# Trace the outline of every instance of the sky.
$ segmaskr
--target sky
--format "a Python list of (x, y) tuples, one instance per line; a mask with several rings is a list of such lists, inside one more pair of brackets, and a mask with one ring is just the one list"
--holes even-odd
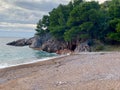
[[(36, 26), (36, 24), (41, 17), (49, 12), (54, 8), (58, 6), (61, 2), (61, 4), (66, 4), (71, 0), (0, 0), (0, 32), (3, 31), (10, 31), (14, 32), (12, 31), (23, 32), (21, 31), (26, 32), (32, 32), (36, 31), (34, 30)], [(106, 1), (104, 0), (98, 0), (101, 2)]]

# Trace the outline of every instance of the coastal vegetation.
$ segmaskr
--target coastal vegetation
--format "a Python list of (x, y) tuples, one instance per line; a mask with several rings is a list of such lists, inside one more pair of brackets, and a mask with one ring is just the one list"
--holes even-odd
[[(117, 51), (120, 44), (120, 0), (110, 0), (100, 4), (99, 2), (94, 1), (76, 0), (72, 0), (66, 5), (61, 4), (56, 8), (53, 9), (48, 15), (44, 15), (38, 22), (35, 31), (36, 29), (36, 33), (34, 37), (27, 40), (23, 40), (19, 43), (15, 42), (9, 44), (12, 45), (28, 45), (32, 48), (49, 52), (55, 52), (59, 53), (63, 52), (60, 50), (63, 50), (68, 53), (70, 51), (78, 52), (85, 51), (91, 51), (112, 50), (116, 50), (115, 47), (117, 47)], [(26, 43), (29, 42), (28, 44)]]
[(76, 52), (89, 51), (100, 51), (102, 50), (107, 51), (116, 50), (118, 51), (120, 43), (120, 1), (118, 0), (110, 0), (100, 4), (99, 2), (94, 1), (76, 0), (72, 0), (66, 5), (61, 4), (56, 8), (55, 8), (51, 11), (50, 11), (48, 15), (44, 15), (38, 22), (35, 31), (36, 29), (36, 33), (34, 37), (27, 40), (24, 40), (24, 39), (17, 42), (17, 41), (10, 43), (7, 44), (10, 45), (21, 46), (29, 45), (30, 48), (41, 50), (49, 52), (53, 52), (58, 53), (64, 51), (68, 53), (70, 51)]
[(37, 24), (36, 31), (38, 32), (35, 34), (39, 35), (43, 35), (46, 33), (50, 32), (52, 36), (56, 38), (57, 40), (61, 40), (65, 41), (69, 43), (91, 39), (91, 40), (94, 39), (99, 40), (102, 42), (110, 44), (116, 44), (120, 43), (120, 5), (120, 1), (118, 0), (105, 1), (104, 3), (100, 4), (98, 2), (94, 1), (90, 1), (90, 2), (82, 0), (73, 0), (73, 3), (72, 1), (65, 5), (60, 4), (57, 8), (54, 8), (50, 13), (49, 11), (49, 15), (44, 15), (42, 19), (41, 18)]

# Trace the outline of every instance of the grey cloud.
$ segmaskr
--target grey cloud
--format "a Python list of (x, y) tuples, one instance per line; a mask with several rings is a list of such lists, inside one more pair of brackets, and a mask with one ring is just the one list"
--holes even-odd
[(0, 20), (3, 22), (7, 22), (16, 23), (14, 22), (21, 23), (32, 23), (36, 24), (39, 19), (45, 14), (48, 14), (49, 10), (50, 12), (55, 6), (56, 8), (58, 4), (55, 2), (35, 0), (28, 0), (30, 1), (26, 0), (18, 0), (20, 1), (16, 0), (12, 0), (14, 1), (9, 0), (5, 0), (4, 2), (9, 5), (11, 5), (13, 6), (9, 8), (4, 11), (0, 12)]
[(11, 23), (9, 22), (14, 23), (16, 22), (17, 23), (34, 23), (34, 24), (41, 18), (43, 14), (46, 14), (43, 12), (39, 12), (41, 11), (37, 12), (27, 11), (20, 9), (13, 8), (11, 9), (12, 8), (8, 9), (4, 12), (0, 12), (0, 20), (3, 22), (8, 22)]
[(0, 31), (21, 31), (26, 32), (27, 31), (32, 32), (36, 32), (32, 29), (34, 28), (26, 27), (20, 27), (22, 28), (14, 27), (0, 27)]
[[(36, 24), (41, 17), (46, 14), (54, 8), (58, 6), (58, 4), (62, 3), (66, 3), (69, 1), (65, 0), (53, 0), (55, 1), (51, 0), (0, 0), (0, 22), (4, 22), (14, 24), (14, 23), (29, 24)], [(30, 27), (30, 28), (24, 26), (24, 27), (19, 28), (22, 29), (27, 29), (25, 30), (31, 29), (35, 29)], [(6, 24), (6, 27), (0, 27), (1, 29), (5, 28), (3, 29), (8, 29), (12, 27), (8, 27)], [(16, 28), (15, 27), (11, 29), (13, 29), (17, 29), (17, 25), (16, 24)]]
[(47, 11), (47, 12), (52, 10), (54, 8), (58, 6), (58, 3), (52, 2), (40, 1), (42, 2), (24, 2), (19, 1), (15, 2), (16, 5), (25, 9), (31, 10), (42, 11)]

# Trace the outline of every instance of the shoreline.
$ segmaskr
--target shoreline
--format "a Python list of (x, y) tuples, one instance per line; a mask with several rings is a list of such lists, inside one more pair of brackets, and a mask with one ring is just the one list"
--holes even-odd
[(103, 52), (87, 52), (75, 53), (71, 54), (61, 55), (50, 57), (45, 58), (41, 59), (35, 59), (36, 61), (33, 60), (33, 61), (25, 63), (13, 65), (4, 67), (5, 66), (1, 67), (0, 66), (0, 70), (3, 69), (12, 68), (17, 67), (30, 65), (40, 63), (52, 61), (52, 60), (57, 59), (63, 58), (71, 55), (86, 55), (90, 54), (88, 55), (101, 54), (107, 54), (112, 53), (116, 53), (119, 51), (113, 52), (109, 52), (105, 51)]
[[(2, 67), (1, 65), (0, 70), (2, 69), (10, 68), (14, 67), (12, 68), (17, 67), (23, 66), (30, 65), (38, 63), (41, 63), (45, 61), (46, 62), (51, 60), (52, 61), (54, 59), (65, 58), (63, 57), (69, 56), (70, 54), (65, 54), (67, 55), (61, 55), (50, 57), (45, 58), (41, 59), (35, 59), (36, 61), (33, 60), (33, 61), (25, 63), (13, 65), (4, 67), (5, 66)], [(83, 52), (79, 53), (75, 53), (71, 54), (71, 55), (85, 55), (87, 54), (91, 55), (89, 54), (102, 54), (113, 53), (117, 53), (115, 52)]]
[(11, 67), (2, 69), (0, 69), (0, 90), (114, 90), (119, 90), (120, 86), (120, 52), (83, 52), (85, 53), (80, 53), (68, 55), (47, 60), (43, 61), (36, 62), (34, 63), (16, 66)]
[[(49, 62), (51, 60), (62, 58), (67, 56), (69, 55), (61, 55), (57, 56), (49, 57), (41, 59), (36, 59), (30, 62), (19, 64), (9, 66), (3, 67), (5, 66), (2, 67), (1, 65), (0, 70), (3, 69), (11, 68), (23, 66), (30, 65), (38, 63)], [(35, 62), (35, 60), (36, 60), (36, 61)]]

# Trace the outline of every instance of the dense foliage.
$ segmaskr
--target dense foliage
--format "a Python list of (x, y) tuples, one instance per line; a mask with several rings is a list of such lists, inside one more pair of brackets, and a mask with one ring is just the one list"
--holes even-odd
[(120, 43), (120, 0), (116, 0), (106, 1), (104, 3), (100, 4), (98, 2), (94, 1), (89, 2), (82, 0), (73, 0), (73, 2), (70, 2), (66, 5), (61, 5), (61, 4), (56, 8), (54, 8), (50, 13), (49, 11), (49, 15), (45, 15), (37, 24), (36, 30), (38, 35), (43, 35), (46, 33), (50, 32), (55, 38), (59, 40), (63, 40), (69, 43), (73, 42), (82, 41), (90, 39), (95, 39), (99, 40), (103, 42), (118, 43)]

